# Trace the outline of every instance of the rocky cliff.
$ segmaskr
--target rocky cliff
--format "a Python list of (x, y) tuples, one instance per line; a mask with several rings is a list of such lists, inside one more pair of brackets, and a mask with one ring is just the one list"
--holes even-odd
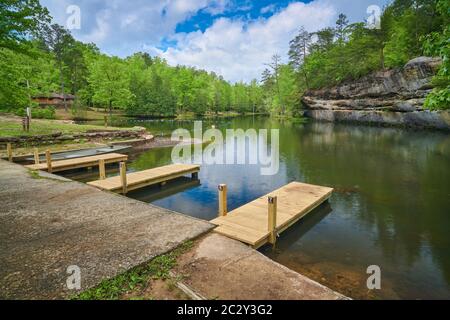
[(450, 130), (450, 113), (446, 111), (431, 111), (422, 109), (426, 95), (432, 90), (431, 80), (439, 68), (441, 62), (439, 58), (420, 57), (410, 61), (402, 68), (377, 72), (366, 76), (354, 81), (343, 83), (335, 87), (308, 91), (302, 99), (306, 109), (305, 115), (319, 120), (336, 121), (350, 121), (389, 125), (400, 125), (412, 127), (426, 127)]

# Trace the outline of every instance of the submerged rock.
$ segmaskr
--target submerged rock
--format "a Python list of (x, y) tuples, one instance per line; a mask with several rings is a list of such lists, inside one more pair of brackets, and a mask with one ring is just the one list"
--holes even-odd
[(423, 109), (424, 99), (433, 88), (431, 80), (439, 68), (441, 62), (440, 58), (424, 57), (418, 57), (410, 61), (402, 68), (376, 72), (353, 81), (348, 81), (334, 87), (307, 91), (302, 100), (307, 109), (305, 115), (316, 119), (330, 121), (351, 121), (390, 125), (401, 125), (413, 127), (425, 127), (450, 130), (450, 113), (446, 111), (435, 111), (431, 112)]

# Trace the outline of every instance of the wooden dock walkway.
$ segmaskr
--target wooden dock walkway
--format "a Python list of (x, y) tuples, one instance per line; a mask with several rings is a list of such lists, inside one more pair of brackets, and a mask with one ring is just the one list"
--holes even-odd
[[(122, 174), (119, 176), (111, 177), (106, 179), (88, 182), (88, 185), (94, 186), (100, 189), (114, 192), (123, 193), (155, 184), (162, 183), (191, 173), (195, 178), (200, 170), (200, 165), (178, 164), (173, 164), (165, 166), (126, 174), (121, 170)], [(123, 188), (124, 184), (125, 181), (125, 188)]]
[[(105, 164), (114, 163), (125, 161), (129, 158), (127, 155), (116, 153), (107, 153), (109, 154), (104, 154), (93, 156), (69, 159), (57, 161), (51, 161), (50, 172), (56, 172), (81, 168), (98, 166), (100, 160), (103, 160)], [(36, 164), (24, 166), (27, 168), (34, 170), (44, 170), (49, 171), (48, 168), (46, 161), (45, 163)]]
[[(333, 189), (331, 188), (319, 186), (296, 182), (293, 182), (285, 186), (253, 201), (228, 213), (226, 211), (226, 200), (224, 205), (220, 205), (219, 213), (219, 217), (210, 222), (216, 225), (215, 232), (219, 233), (234, 239), (248, 244), (254, 248), (258, 248), (267, 243), (275, 244), (276, 236), (291, 226), (326, 200), (331, 196)], [(226, 195), (218, 198), (226, 199)]]

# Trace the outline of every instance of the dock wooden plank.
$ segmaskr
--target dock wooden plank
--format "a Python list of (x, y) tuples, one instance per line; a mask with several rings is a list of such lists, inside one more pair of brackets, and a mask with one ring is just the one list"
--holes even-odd
[[(127, 187), (128, 191), (134, 190), (155, 184), (165, 182), (185, 175), (199, 172), (200, 168), (200, 165), (180, 164), (174, 164), (165, 166), (127, 174)], [(102, 180), (88, 182), (89, 185), (105, 190), (120, 193), (122, 190), (122, 185), (120, 175)]]
[(255, 248), (262, 246), (269, 241), (268, 220), (268, 196), (277, 196), (277, 209), (276, 232), (281, 233), (325, 201), (331, 196), (333, 189), (331, 188), (319, 186), (296, 182), (293, 182), (285, 186), (236, 209), (228, 213), (228, 215), (214, 219), (210, 222), (217, 225), (215, 231), (221, 234), (248, 244)]
[[(93, 156), (69, 159), (56, 161), (52, 161), (51, 164), (52, 172), (62, 171), (76, 169), (88, 167), (94, 167), (99, 165), (99, 160), (104, 160), (105, 164), (114, 163), (124, 161), (128, 159), (127, 155), (116, 153), (107, 153), (109, 154), (104, 154)], [(48, 170), (47, 163), (42, 163), (38, 164), (28, 165), (24, 167), (34, 170)]]

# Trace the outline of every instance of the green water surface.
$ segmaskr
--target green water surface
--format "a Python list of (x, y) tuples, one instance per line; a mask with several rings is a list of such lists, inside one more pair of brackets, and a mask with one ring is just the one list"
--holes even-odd
[[(280, 129), (280, 171), (274, 176), (262, 176), (258, 165), (203, 165), (198, 180), (182, 179), (165, 187), (145, 189), (129, 195), (144, 201), (202, 219), (214, 219), (217, 211), (217, 184), (224, 183), (228, 185), (228, 205), (231, 210), (292, 181), (297, 181), (333, 187), (335, 192), (329, 201), (280, 236), (276, 249), (264, 246), (260, 251), (279, 262), (353, 298), (450, 299), (450, 137), (448, 133), (315, 122), (304, 124), (287, 121), (279, 121), (264, 117), (243, 117), (229, 119), (209, 120), (203, 123), (204, 128), (216, 127), (222, 130), (231, 128)], [(171, 163), (171, 148), (160, 148), (136, 154), (131, 157), (130, 170), (141, 170)], [(156, 120), (129, 120), (121, 124), (145, 126), (156, 135), (167, 134), (180, 127), (192, 130), (192, 121)], [(381, 290), (368, 290), (366, 286), (367, 267), (371, 265), (377, 265), (381, 268), (382, 278)]]

